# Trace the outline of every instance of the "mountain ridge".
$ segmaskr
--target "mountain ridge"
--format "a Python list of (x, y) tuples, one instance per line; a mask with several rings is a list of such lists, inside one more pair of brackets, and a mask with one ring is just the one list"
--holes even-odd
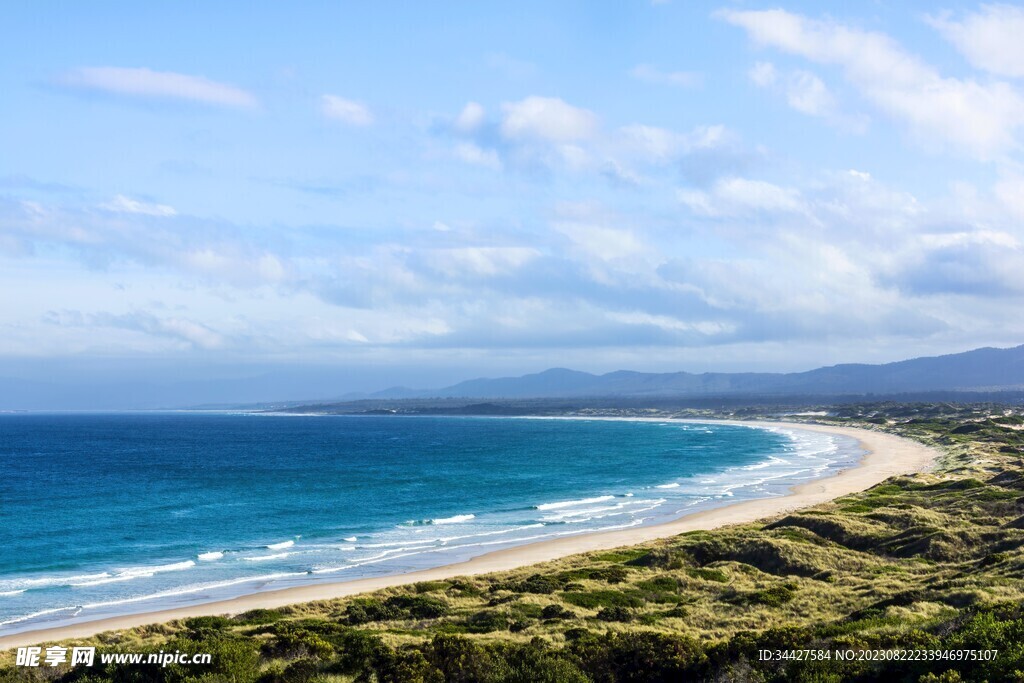
[(984, 347), (959, 353), (915, 358), (883, 364), (850, 363), (833, 365), (796, 373), (773, 373), (757, 372), (725, 373), (717, 372), (691, 373), (683, 371), (664, 373), (648, 373), (625, 370), (596, 374), (565, 368), (553, 368), (516, 377), (474, 378), (439, 389), (419, 391), (402, 388), (400, 396), (390, 396), (390, 390), (375, 393), (372, 398), (565, 398), (577, 396), (684, 396), (758, 394), (893, 394), (928, 391), (1010, 391), (1024, 389), (1024, 344), (1009, 348)]

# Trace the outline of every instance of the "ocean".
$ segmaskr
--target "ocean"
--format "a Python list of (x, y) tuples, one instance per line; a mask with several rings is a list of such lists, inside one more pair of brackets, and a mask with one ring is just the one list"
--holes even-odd
[(862, 455), (853, 439), (791, 429), (664, 421), (390, 416), (301, 416), (207, 413), (0, 415), (0, 634), (186, 605), (299, 585), (400, 573), (460, 561), (495, 549), (566, 535), (652, 524), (738, 500), (783, 495), (791, 485), (851, 466)]

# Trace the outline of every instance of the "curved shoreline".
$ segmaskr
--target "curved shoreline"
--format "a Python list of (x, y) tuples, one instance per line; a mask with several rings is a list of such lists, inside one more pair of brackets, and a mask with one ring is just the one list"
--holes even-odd
[[(69, 625), (30, 630), (0, 637), (0, 650), (45, 642), (87, 637), (105, 631), (124, 629), (196, 616), (238, 613), (258, 608), (273, 608), (298, 603), (338, 598), (416, 582), (509, 570), (585, 552), (638, 544), (695, 530), (704, 530), (776, 516), (869, 488), (891, 476), (924, 470), (934, 462), (939, 452), (922, 444), (897, 436), (857, 428), (778, 421), (673, 420), (757, 427), (779, 427), (846, 436), (856, 439), (864, 454), (857, 465), (830, 476), (795, 485), (786, 496), (748, 500), (691, 514), (660, 524), (550, 539), (490, 552), (461, 562), (401, 574), (281, 589), (183, 607), (105, 618)], [(606, 418), (621, 419), (671, 421), (664, 418)]]

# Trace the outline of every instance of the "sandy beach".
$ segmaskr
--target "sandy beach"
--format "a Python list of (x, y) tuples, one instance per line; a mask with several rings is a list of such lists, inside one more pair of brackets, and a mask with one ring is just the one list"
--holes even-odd
[(246, 595), (236, 598), (172, 609), (107, 618), (66, 626), (41, 629), (0, 637), (0, 649), (85, 637), (105, 631), (123, 629), (195, 616), (239, 613), (258, 608), (273, 608), (303, 602), (336, 598), (414, 582), (508, 570), (584, 552), (637, 544), (694, 530), (704, 530), (767, 518), (828, 501), (843, 495), (866, 489), (892, 476), (926, 470), (933, 464), (939, 452), (918, 443), (888, 434), (852, 428), (781, 422), (715, 422), (719, 423), (789, 428), (843, 435), (857, 439), (865, 454), (858, 465), (834, 475), (795, 486), (787, 496), (746, 501), (692, 514), (667, 523), (606, 532), (552, 539), (487, 553), (466, 561), (409, 573), (327, 584), (312, 585)]

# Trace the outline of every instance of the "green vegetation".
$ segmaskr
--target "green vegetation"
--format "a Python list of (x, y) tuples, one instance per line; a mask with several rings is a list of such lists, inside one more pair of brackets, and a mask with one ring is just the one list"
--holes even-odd
[[(935, 445), (945, 456), (932, 473), (895, 477), (867, 491), (764, 522), (686, 534), (643, 546), (580, 555), (512, 572), (415, 584), (348, 599), (303, 604), (277, 610), (256, 610), (230, 618), (208, 617), (107, 634), (81, 641), (108, 651), (181, 651), (214, 653), (210, 666), (106, 666), (47, 669), (15, 669), (11, 652), (0, 657), (0, 682), (38, 680), (293, 683), (359, 681), (575, 682), (706, 681), (1024, 681), (1024, 419), (1020, 410), (997, 406), (881, 404), (843, 407), (815, 420), (888, 431)], [(837, 651), (892, 650), (999, 650), (993, 661), (886, 661), (836, 658)], [(826, 661), (760, 660), (761, 650), (810, 650), (834, 653)]]

